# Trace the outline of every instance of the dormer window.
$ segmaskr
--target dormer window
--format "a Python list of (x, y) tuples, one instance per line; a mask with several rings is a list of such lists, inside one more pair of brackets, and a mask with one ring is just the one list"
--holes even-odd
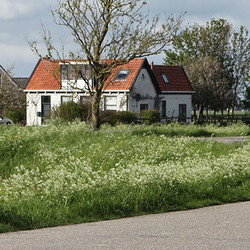
[(90, 75), (90, 73), (89, 66), (86, 64), (62, 64), (61, 67), (61, 79), (64, 80), (81, 80), (84, 78), (89, 79)]
[(59, 67), (61, 67), (61, 79), (63, 80), (67, 80), (68, 78), (68, 65), (67, 64), (63, 64)]
[(129, 72), (129, 70), (119, 70), (115, 77), (115, 81), (126, 80), (126, 78)]
[(161, 75), (163, 79), (166, 84), (170, 84), (169, 83), (168, 79), (165, 73), (161, 73)]

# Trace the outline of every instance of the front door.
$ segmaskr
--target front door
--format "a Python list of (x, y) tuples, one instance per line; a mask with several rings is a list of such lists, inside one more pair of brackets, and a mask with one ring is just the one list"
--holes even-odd
[(187, 113), (187, 109), (186, 104), (179, 104), (179, 114), (178, 121), (181, 122), (186, 122)]
[(42, 117), (43, 119), (49, 117), (50, 113), (51, 105), (51, 96), (42, 96), (41, 101), (42, 106), (41, 109), (42, 113)]

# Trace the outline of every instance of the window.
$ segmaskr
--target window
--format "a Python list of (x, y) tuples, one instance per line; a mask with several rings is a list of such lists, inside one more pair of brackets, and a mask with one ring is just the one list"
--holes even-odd
[(129, 72), (129, 70), (118, 70), (120, 71), (116, 74), (115, 81), (126, 80), (126, 78)]
[(162, 101), (162, 110), (161, 108), (162, 117), (166, 117), (166, 101)]
[(186, 104), (179, 104), (179, 120), (178, 118), (179, 122), (186, 122), (186, 117), (187, 109), (186, 105), (187, 106)]
[(42, 117), (48, 117), (50, 113), (51, 105), (51, 97), (49, 96), (42, 96), (41, 99), (41, 105), (42, 105), (41, 109), (42, 113)]
[(169, 83), (168, 79), (165, 73), (161, 73), (161, 75), (163, 79), (166, 84), (170, 84)]
[(90, 72), (89, 65), (85, 64), (81, 65), (77, 65), (78, 79), (84, 79), (82, 78), (89, 79), (90, 77)]
[(66, 103), (72, 101), (72, 96), (62, 96), (61, 99), (61, 103)]
[(67, 80), (68, 78), (68, 65), (64, 64), (62, 65), (61, 66), (61, 79), (63, 80)]
[(83, 105), (87, 105), (91, 104), (91, 97), (89, 96), (80, 96), (80, 104)]
[(140, 111), (144, 110), (148, 110), (148, 104), (140, 104)]
[(62, 64), (61, 67), (61, 79), (64, 80), (79, 80), (85, 78), (89, 79), (90, 77), (90, 73), (89, 66), (85, 64)]
[(110, 97), (106, 96), (108, 97), (105, 97), (105, 110), (117, 110), (117, 98), (116, 96)]

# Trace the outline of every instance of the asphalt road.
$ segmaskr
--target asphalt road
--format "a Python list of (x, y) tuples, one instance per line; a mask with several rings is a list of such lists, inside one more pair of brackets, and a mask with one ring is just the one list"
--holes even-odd
[(89, 223), (78, 225), (19, 232), (15, 233), (0, 234), (0, 249), (3, 250), (112, 250), (178, 250), (219, 250), (250, 250), (250, 202), (244, 202), (238, 203), (186, 211), (143, 216), (123, 219), (93, 223)]
[(197, 138), (193, 137), (193, 139), (198, 140), (215, 141), (223, 143), (228, 143), (241, 142), (241, 143), (245, 142), (249, 142), (249, 141), (248, 137), (244, 136), (239, 136), (235, 137), (199, 137)]

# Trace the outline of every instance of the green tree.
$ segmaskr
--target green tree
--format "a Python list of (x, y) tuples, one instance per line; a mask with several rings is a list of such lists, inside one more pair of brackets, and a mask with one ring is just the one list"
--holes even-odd
[[(164, 52), (166, 53), (165, 64), (179, 64), (183, 65), (187, 73), (196, 92), (194, 97), (195, 105), (200, 106), (202, 101), (204, 107), (208, 106), (216, 110), (218, 107), (222, 110), (226, 108), (233, 108), (237, 102), (237, 98), (242, 89), (246, 84), (247, 79), (249, 78), (250, 54), (250, 42), (248, 36), (248, 31), (243, 27), (240, 28), (240, 32), (235, 32), (231, 24), (222, 18), (218, 20), (212, 20), (204, 26), (201, 26), (197, 24), (188, 27), (182, 31), (174, 38), (173, 49), (167, 50)], [(194, 69), (200, 71), (197, 67), (197, 62), (200, 62), (201, 67), (203, 70), (203, 84), (201, 84), (201, 78), (199, 78), (199, 82), (196, 82), (198, 78)], [(213, 74), (209, 68), (210, 67), (212, 69), (216, 64), (216, 69)], [(203, 97), (199, 96), (201, 90), (203, 93)], [(206, 60), (210, 60), (210, 66), (206, 64), (209, 62)]]
[(245, 91), (248, 93), (249, 89), (247, 86), (249, 84), (250, 64), (250, 40), (248, 36), (249, 34), (248, 30), (245, 27), (241, 26), (239, 32), (235, 32), (233, 35), (232, 40), (232, 44), (231, 67), (231, 71), (233, 76), (232, 85), (232, 92), (234, 97), (233, 100), (234, 101), (232, 106), (234, 107), (237, 103), (238, 102), (240, 102), (239, 97), (243, 95)]
[(243, 105), (244, 109), (249, 110), (250, 110), (250, 87), (246, 87), (245, 96), (244, 95)]
[[(170, 15), (163, 24), (159, 25), (159, 15), (157, 15), (150, 21), (141, 11), (146, 2), (141, 0), (58, 0), (58, 5), (56, 9), (51, 11), (56, 24), (64, 26), (70, 30), (74, 41), (79, 47), (79, 51), (70, 53), (70, 58), (79, 59), (87, 59), (91, 69), (88, 79), (84, 76), (85, 80), (88, 85), (88, 91), (92, 100), (92, 126), (94, 130), (99, 129), (100, 125), (100, 113), (99, 109), (102, 93), (105, 88), (105, 83), (112, 70), (117, 66), (126, 63), (135, 58), (143, 57), (157, 54), (163, 51), (166, 46), (171, 42), (172, 38), (179, 28), (182, 19), (181, 16), (175, 19)], [(52, 44), (50, 32), (44, 30), (43, 37), (49, 56), (53, 58), (53, 52), (56, 52), (57, 58), (60, 53)], [(36, 42), (31, 42), (30, 44), (33, 50), (38, 53)], [(94, 86), (90, 84), (89, 79), (94, 79)], [(100, 60), (106, 58), (106, 63)]]

